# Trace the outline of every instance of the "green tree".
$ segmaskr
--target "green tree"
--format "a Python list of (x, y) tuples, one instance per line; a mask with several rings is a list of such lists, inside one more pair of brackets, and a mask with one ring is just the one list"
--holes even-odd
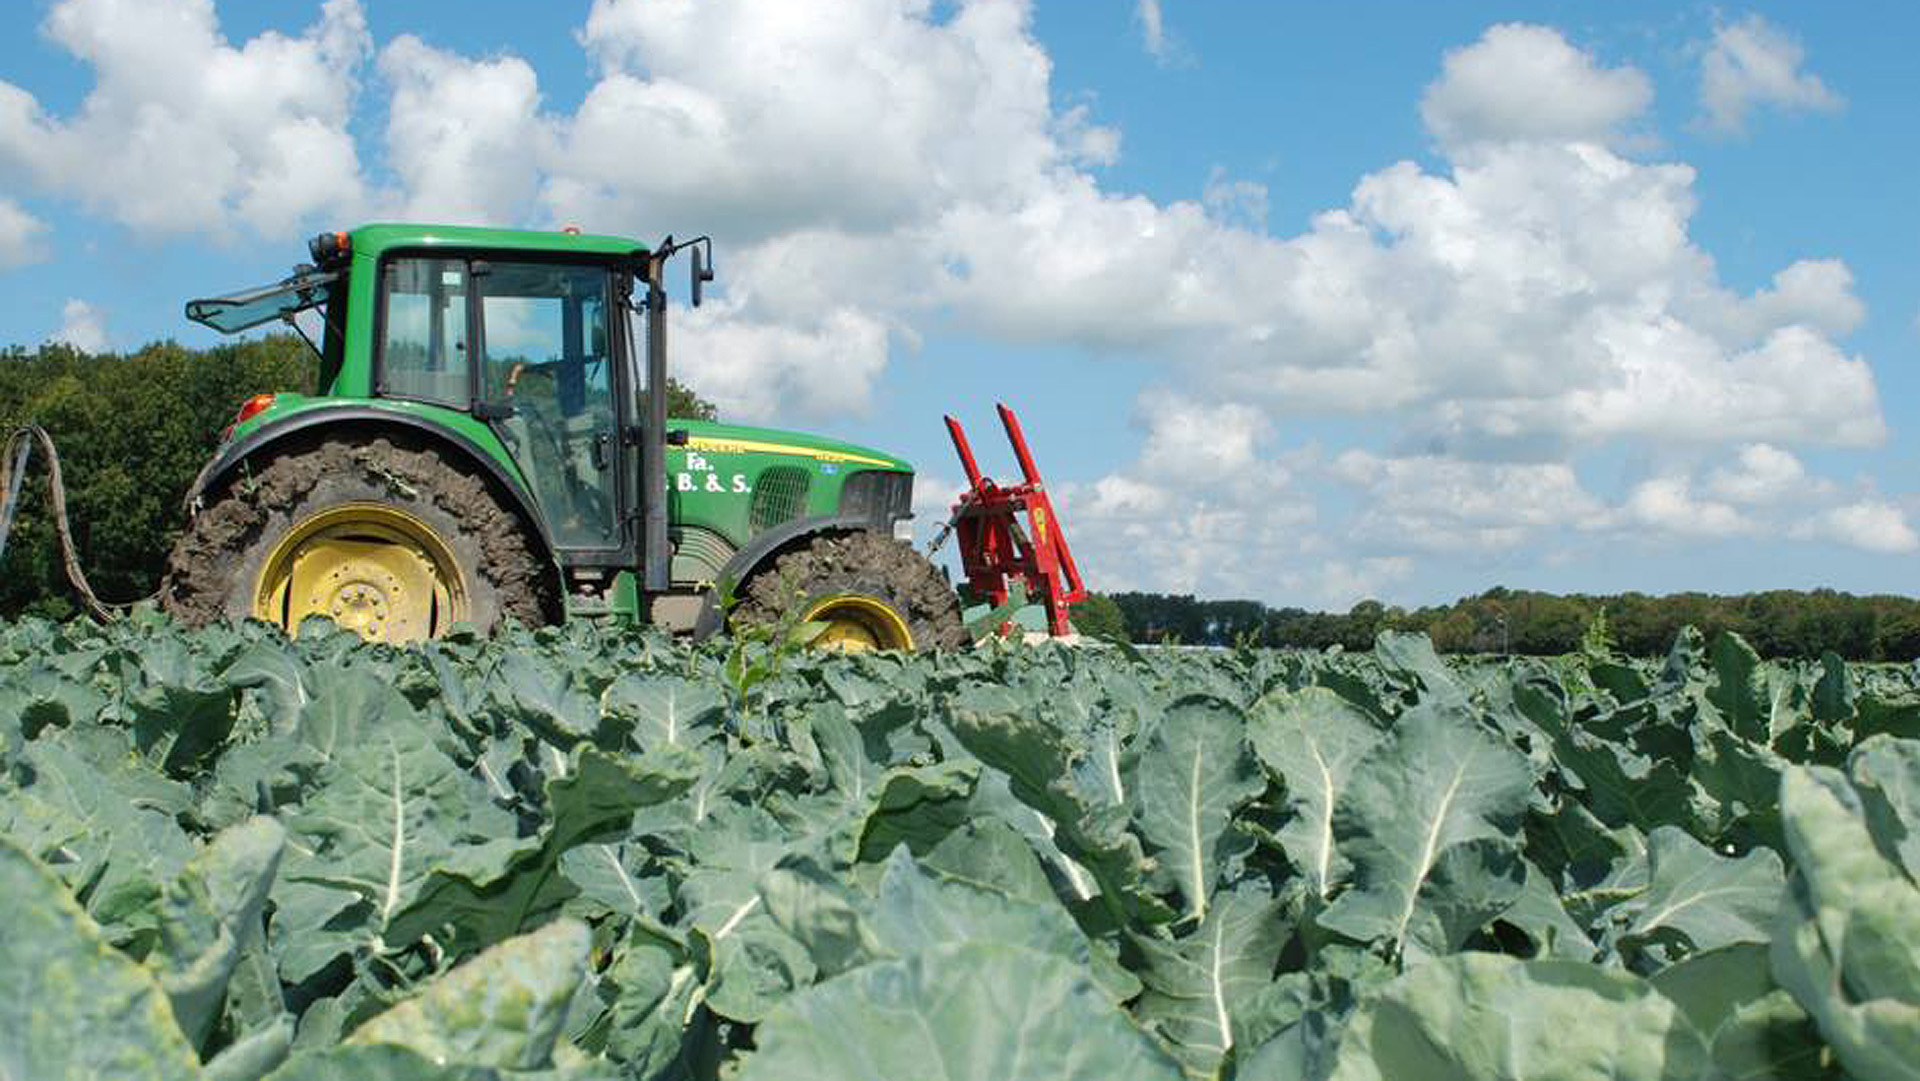
[(1362, 651), (1372, 648), (1376, 636), (1382, 628), (1386, 615), (1386, 607), (1376, 600), (1366, 599), (1355, 603), (1348, 612), (1339, 639), (1344, 648), (1350, 651)]
[(1427, 631), (1437, 651), (1448, 653), (1472, 652), (1477, 630), (1473, 615), (1467, 609), (1451, 605), (1427, 624)]
[(1574, 599), (1536, 592), (1515, 594), (1510, 607), (1513, 622), (1511, 638), (1513, 652), (1534, 655), (1557, 655), (1571, 652), (1578, 648), (1583, 633), (1590, 619), (1587, 607)]
[(1175, 595), (1151, 593), (1122, 592), (1110, 595), (1122, 610), (1126, 625), (1136, 640), (1144, 642), (1174, 641), (1191, 644), (1207, 641), (1208, 629), (1204, 608), (1191, 594)]
[(1896, 609), (1880, 619), (1876, 652), (1880, 660), (1900, 662), (1910, 662), (1920, 657), (1920, 609), (1910, 602), (1903, 606), (1904, 610)]
[(719, 419), (716, 406), (670, 376), (667, 380), (667, 412), (671, 418), (712, 421)]
[(1207, 621), (1206, 644), (1227, 646), (1247, 641), (1258, 642), (1262, 636), (1265, 623), (1265, 606), (1253, 600), (1226, 600), (1206, 603)]
[(1086, 600), (1073, 608), (1072, 619), (1074, 626), (1081, 634), (1096, 638), (1131, 641), (1123, 611), (1111, 596), (1091, 592)]

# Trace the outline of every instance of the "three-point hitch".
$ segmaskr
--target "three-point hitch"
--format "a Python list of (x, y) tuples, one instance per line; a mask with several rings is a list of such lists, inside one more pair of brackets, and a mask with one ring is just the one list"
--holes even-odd
[(1020, 484), (1003, 486), (982, 475), (960, 422), (950, 415), (944, 419), (970, 485), (954, 504), (949, 525), (957, 538), (963, 569), (971, 588), (998, 609), (1008, 604), (1013, 576), (1024, 581), (1026, 596), (1039, 602), (1045, 610), (1049, 633), (1057, 637), (1072, 634), (1069, 607), (1086, 599), (1087, 592), (1058, 519), (1013, 411), (1003, 403), (996, 407), (1024, 479)]

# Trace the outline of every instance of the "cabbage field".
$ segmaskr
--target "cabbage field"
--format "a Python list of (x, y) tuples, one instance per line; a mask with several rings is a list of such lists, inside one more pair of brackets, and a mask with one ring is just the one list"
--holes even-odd
[(1920, 679), (1913, 668), (1764, 663), (1738, 639), (1681, 635), (1666, 660), (1444, 661), (1419, 637), (1384, 635), (1370, 654), (993, 647), (938, 657), (801, 656), (768, 641), (680, 645), (646, 631), (573, 626), (394, 650), (310, 623), (296, 642), (254, 626), (183, 632), (155, 618), (112, 625), (0, 624), (0, 1078), (559, 1079), (1393, 1079), (1920, 1078)]

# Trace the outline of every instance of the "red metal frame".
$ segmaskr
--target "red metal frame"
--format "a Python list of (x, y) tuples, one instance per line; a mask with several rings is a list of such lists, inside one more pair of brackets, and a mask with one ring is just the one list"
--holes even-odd
[[(1008, 602), (1010, 575), (1024, 578), (1027, 595), (1045, 606), (1050, 634), (1058, 636), (1070, 634), (1069, 607), (1087, 598), (1086, 589), (1014, 413), (1004, 403), (996, 406), (1025, 482), (1003, 487), (981, 474), (961, 424), (950, 415), (944, 419), (970, 485), (953, 506), (952, 527), (956, 533), (964, 571), (972, 588), (998, 607)], [(1026, 528), (1021, 527), (1019, 512), (1025, 512)]]

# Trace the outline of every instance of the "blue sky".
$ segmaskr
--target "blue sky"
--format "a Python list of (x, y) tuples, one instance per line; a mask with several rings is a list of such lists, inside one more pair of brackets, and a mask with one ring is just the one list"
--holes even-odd
[(179, 316), (182, 300), (280, 276), (316, 230), (398, 218), (716, 237), (722, 289), (711, 304), (677, 316), (675, 367), (730, 417), (855, 437), (920, 462), (921, 521), (934, 519), (959, 478), (938, 417), (957, 412), (1001, 473), (993, 401), (1019, 409), (1092, 584), (1343, 609), (1364, 596), (1412, 606), (1504, 586), (1592, 592), (1813, 588), (1909, 593), (1920, 549), (1914, 355), (1920, 348), (1920, 274), (1910, 177), (1920, 171), (1915, 7), (1609, 2), (1307, 5), (1135, 0), (1134, 4), (899, 0), (603, 0), (543, 5), (372, 0), (34, 0), (9, 6), (0, 40), (0, 342), (129, 349), (156, 338), (211, 342)]

